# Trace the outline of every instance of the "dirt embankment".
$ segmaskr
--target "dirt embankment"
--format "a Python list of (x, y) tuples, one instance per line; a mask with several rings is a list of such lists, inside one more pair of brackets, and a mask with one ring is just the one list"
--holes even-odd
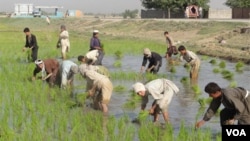
[(198, 54), (211, 56), (220, 58), (225, 59), (232, 62), (236, 62), (241, 61), (247, 64), (250, 64), (250, 33), (246, 32), (241, 32), (241, 29), (236, 29), (238, 30), (229, 31), (225, 33), (215, 37), (214, 38), (213, 36), (214, 40), (211, 40), (202, 44), (202, 48), (197, 51)]

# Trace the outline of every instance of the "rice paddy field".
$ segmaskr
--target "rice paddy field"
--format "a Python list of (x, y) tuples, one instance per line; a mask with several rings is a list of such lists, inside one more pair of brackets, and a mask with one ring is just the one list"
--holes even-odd
[[(189, 49), (196, 52), (201, 49), (203, 44), (210, 43), (220, 34), (229, 30), (233, 30), (240, 26), (246, 26), (246, 23), (196, 22), (154, 21), (156, 20), (114, 20), (88, 19), (52, 19), (51, 25), (47, 25), (44, 19), (37, 18), (23, 19), (0, 18), (0, 108), (0, 140), (23, 141), (31, 140), (42, 141), (94, 141), (98, 140), (111, 141), (162, 141), (221, 141), (221, 134), (218, 115), (214, 117), (200, 129), (194, 129), (195, 122), (201, 119), (210, 100), (203, 90), (205, 85), (209, 82), (213, 81), (224, 87), (232, 87), (241, 86), (250, 90), (248, 78), (250, 75), (250, 67), (241, 61), (231, 62), (219, 59), (219, 57), (200, 56), (202, 62), (197, 85), (191, 85), (188, 78), (189, 72), (188, 68), (183, 67), (184, 62), (178, 62), (174, 65), (170, 65), (164, 58), (162, 67), (157, 75), (147, 74), (138, 75), (142, 60), (142, 51), (145, 46), (159, 53), (163, 56), (166, 50), (165, 40), (162, 33), (167, 29), (174, 36), (175, 40), (186, 46)], [(65, 24), (70, 34), (71, 50), (68, 54), (68, 58), (78, 64), (77, 59), (77, 55), (83, 55), (89, 50), (89, 41), (92, 35), (93, 28), (100, 30), (100, 39), (104, 45), (105, 53), (103, 64), (110, 70), (110, 78), (114, 86), (114, 90), (110, 103), (108, 116), (103, 116), (101, 112), (88, 107), (89, 100), (85, 98), (85, 81), (78, 73), (75, 77), (74, 87), (73, 91), (67, 90), (62, 90), (56, 87), (51, 88), (45, 83), (39, 80), (31, 81), (32, 74), (35, 64), (27, 61), (27, 52), (21, 52), (25, 42), (25, 34), (22, 32), (25, 27), (29, 27), (32, 33), (36, 35), (39, 47), (38, 54), (38, 59), (55, 58), (60, 61), (60, 50), (56, 48), (60, 25)], [(174, 96), (169, 108), (170, 120), (171, 124), (164, 126), (162, 116), (159, 125), (153, 124), (152, 119), (147, 113), (140, 112), (140, 98), (134, 94), (131, 90), (133, 83), (138, 81), (144, 82), (163, 77), (172, 80), (180, 88), (180, 92)], [(247, 45), (247, 35), (238, 35), (230, 38), (237, 39), (241, 37), (241, 43)], [(135, 118), (140, 118), (140, 124), (130, 122)], [(147, 108), (151, 106), (152, 98), (148, 103)], [(233, 48), (238, 48), (235, 44)]]

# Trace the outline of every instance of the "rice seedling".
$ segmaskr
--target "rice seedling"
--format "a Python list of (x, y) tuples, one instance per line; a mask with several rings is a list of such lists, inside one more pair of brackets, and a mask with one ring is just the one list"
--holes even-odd
[(149, 111), (145, 110), (147, 111), (140, 111), (138, 116), (138, 120), (141, 122), (145, 121), (148, 117), (149, 115)]
[(176, 73), (176, 68), (173, 66), (171, 66), (170, 71), (172, 73)]
[(214, 68), (213, 71), (215, 73), (220, 73), (220, 69), (218, 68)]
[(113, 66), (117, 68), (119, 68), (123, 65), (122, 64), (120, 60), (117, 60), (115, 61)]
[(236, 63), (235, 68), (237, 72), (242, 72), (244, 67), (244, 63), (241, 61), (240, 61)]
[(212, 99), (213, 98), (208, 97), (210, 98), (199, 98), (198, 101), (201, 107), (205, 107), (207, 105), (211, 103)]
[(216, 59), (212, 59), (208, 62), (211, 63), (212, 65), (216, 65), (217, 62)]
[(219, 64), (220, 69), (221, 68), (225, 68), (226, 66), (226, 62), (225, 61), (221, 61)]
[(139, 74), (135, 72), (129, 72), (119, 71), (117, 72), (112, 72), (110, 73), (111, 79), (116, 80), (136, 80), (134, 79), (138, 78)]
[(189, 78), (187, 77), (182, 77), (180, 81), (182, 83), (187, 84), (189, 82)]
[(198, 101), (201, 107), (205, 107), (206, 105), (206, 99), (204, 98), (199, 98)]
[(231, 83), (230, 81), (229, 87), (233, 88), (237, 87), (237, 82), (236, 81), (232, 81)]
[(163, 76), (159, 76), (151, 73), (146, 73), (145, 77), (147, 81), (148, 82), (152, 80), (159, 78), (157, 77), (161, 77)]
[(113, 91), (116, 92), (122, 92), (126, 91), (126, 87), (125, 87), (121, 85), (118, 85), (114, 87)]
[(121, 51), (116, 51), (115, 54), (116, 58), (120, 60), (121, 58), (122, 60), (123, 55)]
[(141, 101), (141, 97), (136, 94), (137, 93), (131, 92), (130, 97), (127, 101), (128, 102), (124, 103), (123, 107), (127, 109), (134, 109), (138, 106), (140, 101)]
[(204, 61), (209, 59), (209, 56), (205, 56), (205, 55), (201, 57), (201, 60), (205, 60)]
[(234, 75), (231, 71), (225, 70), (224, 69), (221, 73), (223, 77), (224, 78), (230, 80), (232, 80)]
[(190, 70), (191, 67), (189, 63), (186, 63), (185, 62), (184, 67), (187, 71), (191, 71)]
[(201, 94), (201, 90), (199, 86), (198, 85), (194, 85), (193, 87), (192, 85), (192, 90), (193, 90), (195, 94)]

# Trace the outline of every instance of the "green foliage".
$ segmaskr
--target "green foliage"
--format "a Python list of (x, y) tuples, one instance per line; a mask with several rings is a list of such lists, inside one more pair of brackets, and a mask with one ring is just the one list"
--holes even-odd
[(141, 0), (142, 4), (142, 6), (146, 8), (147, 9), (152, 9), (165, 10), (169, 8), (172, 9), (178, 9), (176, 8), (182, 9), (186, 9), (184, 8), (188, 5), (194, 4), (202, 7), (205, 9), (208, 9), (209, 5), (208, 7), (209, 0), (198, 0), (194, 1), (180, 0), (176, 1), (172, 0), (153, 0), (155, 1), (149, 0)]
[(148, 117), (149, 115), (149, 111), (145, 110), (144, 111), (140, 111), (138, 116), (138, 120), (141, 122), (145, 121)]
[(221, 61), (219, 64), (220, 69), (221, 68), (225, 68), (226, 66), (226, 62), (225, 61)]
[(170, 71), (172, 73), (176, 73), (176, 69), (175, 66), (171, 66)]
[(138, 14), (138, 10), (137, 9), (135, 10), (130, 11), (132, 10), (125, 10), (124, 14), (123, 12), (122, 15), (124, 19), (128, 18), (128, 17), (132, 19), (136, 18)]
[(114, 67), (119, 68), (120, 68), (122, 64), (120, 60), (116, 60), (114, 64)]
[(201, 90), (199, 86), (198, 85), (194, 85), (193, 87), (192, 85), (192, 90), (193, 90), (195, 94), (201, 94)]
[(122, 60), (123, 55), (121, 51), (116, 51), (115, 54), (116, 58), (120, 60), (121, 58)]
[(229, 87), (233, 88), (237, 87), (237, 82), (236, 81), (232, 81), (231, 83), (230, 81)]
[(215, 73), (219, 73), (220, 71), (220, 69), (218, 68), (214, 68), (213, 71)]
[(185, 63), (184, 66), (184, 68), (188, 71), (190, 71), (191, 65), (189, 63)]
[(234, 75), (233, 73), (227, 70), (223, 70), (221, 73), (223, 77), (224, 78), (230, 80), (232, 80)]
[(235, 68), (237, 72), (242, 72), (243, 71), (244, 63), (241, 61), (240, 61), (236, 63)]
[(129, 109), (135, 109), (138, 105), (141, 100), (141, 97), (136, 94), (137, 93), (131, 92), (130, 97), (127, 102), (123, 105), (124, 108)]
[(249, 8), (250, 6), (250, 1), (248, 0), (227, 0), (225, 4), (230, 7), (233, 8)]
[(182, 82), (180, 83), (188, 83), (189, 78), (187, 77), (182, 77), (180, 81)]
[(122, 92), (126, 91), (126, 87), (125, 87), (121, 85), (118, 85), (114, 87), (113, 91), (116, 92)]
[(216, 59), (212, 59), (208, 62), (214, 65), (217, 63)]
[(201, 107), (204, 107), (211, 103), (212, 99), (213, 98), (208, 97), (210, 98), (199, 98), (198, 101)]

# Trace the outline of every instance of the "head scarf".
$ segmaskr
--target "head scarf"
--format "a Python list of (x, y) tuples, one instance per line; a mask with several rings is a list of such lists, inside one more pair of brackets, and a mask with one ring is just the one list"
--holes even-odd
[(142, 83), (138, 82), (134, 84), (133, 87), (134, 91), (137, 93), (140, 91), (145, 91), (146, 89), (144, 85)]

